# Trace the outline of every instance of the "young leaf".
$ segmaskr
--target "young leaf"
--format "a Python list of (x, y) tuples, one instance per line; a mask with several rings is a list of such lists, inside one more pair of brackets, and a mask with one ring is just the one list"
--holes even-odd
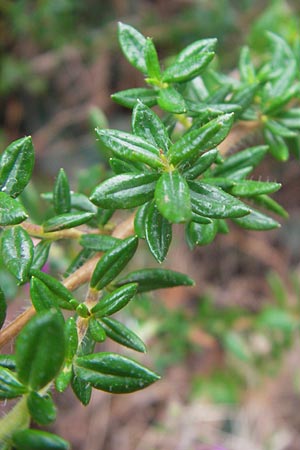
[(157, 53), (156, 49), (151, 38), (147, 38), (146, 41), (144, 49), (144, 54), (145, 62), (147, 69), (147, 73), (149, 77), (159, 80), (161, 77), (161, 71)]
[(145, 224), (145, 228), (146, 240), (150, 250), (153, 255), (158, 262), (163, 262), (166, 257), (172, 238), (172, 227), (168, 220), (163, 217), (160, 213), (155, 203), (149, 204), (149, 206)]
[(134, 88), (131, 89), (120, 91), (111, 95), (111, 98), (117, 103), (128, 108), (133, 108), (137, 102), (139, 100), (149, 107), (151, 107), (157, 104), (157, 93), (153, 89), (143, 88)]
[(280, 227), (279, 223), (270, 217), (255, 210), (251, 209), (251, 212), (247, 216), (233, 219), (235, 223), (239, 225), (240, 227), (252, 230), (259, 231), (269, 230), (274, 229)]
[(144, 173), (136, 175), (131, 173), (132, 174), (127, 174), (117, 175), (108, 179), (95, 188), (90, 197), (91, 201), (102, 208), (116, 208), (124, 209), (136, 207), (152, 199), (154, 194), (156, 183), (159, 177), (159, 174), (144, 174)]
[(145, 388), (160, 378), (160, 377), (148, 369), (142, 366), (133, 360), (114, 353), (103, 352), (84, 356), (76, 359), (75, 372), (77, 376), (87, 382), (97, 389), (112, 393), (128, 393)]
[(149, 108), (142, 103), (138, 101), (133, 111), (132, 120), (132, 126), (134, 134), (144, 139), (156, 147), (162, 150), (166, 153), (171, 143), (171, 142), (166, 129), (159, 117)]
[(16, 140), (11, 143), (2, 154), (0, 164), (0, 190), (8, 195), (12, 197), (16, 197), (21, 193), (28, 183), (32, 174), (34, 163), (34, 151), (31, 138), (30, 136)]
[(104, 316), (111, 315), (115, 313), (124, 307), (132, 298), (135, 294), (137, 290), (137, 284), (132, 283), (121, 287), (117, 289), (111, 293), (105, 296), (91, 309), (91, 313), (97, 318)]
[(179, 114), (187, 112), (186, 105), (184, 99), (180, 93), (172, 86), (164, 88), (160, 89), (157, 101), (158, 104), (162, 109), (171, 113)]
[(43, 272), (37, 270), (31, 269), (31, 275), (35, 277), (45, 284), (48, 289), (57, 297), (57, 302), (61, 308), (68, 309), (75, 309), (78, 304), (71, 292), (61, 283), (53, 277)]
[(50, 395), (49, 394), (45, 395), (41, 395), (38, 393), (33, 391), (29, 395), (27, 399), (27, 406), (30, 414), (32, 418), (37, 424), (42, 425), (48, 425), (56, 419), (56, 408)]
[(54, 210), (57, 215), (69, 213), (71, 208), (71, 198), (69, 182), (66, 174), (64, 169), (60, 169), (56, 180), (54, 185), (53, 194), (53, 202)]
[(138, 238), (133, 235), (117, 244), (110, 250), (106, 252), (97, 264), (92, 276), (90, 286), (95, 289), (100, 290), (108, 284), (120, 273), (130, 260), (133, 256), (137, 248), (138, 244)]
[(51, 241), (43, 240), (41, 240), (34, 248), (33, 258), (31, 266), (32, 269), (38, 270), (42, 269), (46, 262), (48, 258), (49, 252), (50, 251)]
[(155, 169), (163, 168), (163, 163), (160, 157), (160, 152), (158, 148), (141, 137), (137, 136), (117, 130), (98, 129), (95, 130), (101, 143), (110, 149), (117, 157), (130, 161), (144, 163)]
[(169, 158), (171, 163), (175, 165), (192, 159), (197, 156), (200, 151), (209, 150), (215, 147), (227, 136), (233, 123), (233, 114), (224, 114), (210, 121), (199, 129), (188, 132), (179, 139), (169, 150)]
[(89, 331), (91, 335), (92, 338), (97, 342), (101, 342), (105, 341), (106, 337), (106, 333), (104, 329), (98, 320), (93, 317), (92, 316), (89, 320)]
[(147, 68), (145, 58), (144, 56), (146, 43), (146, 38), (133, 27), (123, 23), (119, 22), (118, 27), (118, 36), (120, 45), (124, 55), (131, 64), (136, 68), (145, 74), (147, 73)]
[(191, 249), (196, 245), (207, 245), (211, 243), (214, 239), (218, 231), (218, 220), (214, 220), (209, 224), (200, 224), (195, 222), (191, 222), (187, 225), (186, 234), (186, 238), (189, 245)]
[(15, 226), (15, 227), (6, 229), (2, 234), (1, 243), (1, 255), (6, 267), (17, 279), (20, 285), (28, 280), (33, 256), (33, 244), (31, 239), (27, 232), (21, 226)]
[(191, 196), (192, 209), (195, 213), (212, 218), (225, 218), (240, 217), (249, 214), (250, 210), (247, 206), (229, 194), (226, 193), (221, 189), (214, 186), (199, 182), (189, 181), (189, 184)]
[(292, 130), (291, 130), (283, 125), (277, 121), (276, 120), (268, 119), (265, 123), (266, 128), (273, 134), (276, 135), (287, 138), (292, 137), (296, 137), (298, 133)]
[(45, 232), (51, 232), (60, 230), (67, 229), (81, 225), (87, 222), (96, 215), (95, 213), (85, 212), (75, 212), (73, 213), (67, 213), (59, 215), (49, 219), (43, 224), (43, 228)]
[(0, 367), (0, 400), (4, 400), (8, 399), (15, 398), (24, 394), (28, 391), (27, 387), (22, 384), (17, 378), (15, 374), (10, 370), (4, 367)]
[(137, 283), (137, 293), (141, 293), (158, 289), (174, 287), (179, 286), (194, 286), (194, 281), (186, 275), (181, 273), (165, 269), (142, 269), (130, 273), (124, 276), (117, 280), (116, 286), (122, 286), (128, 283)]
[(143, 342), (134, 332), (118, 321), (109, 317), (102, 317), (100, 321), (101, 325), (105, 331), (106, 335), (111, 339), (120, 344), (126, 347), (130, 348), (139, 352), (146, 353), (146, 348)]
[(170, 222), (175, 223), (185, 222), (191, 219), (191, 202), (190, 198), (189, 187), (185, 179), (180, 175), (178, 171), (175, 170), (171, 172), (164, 172), (162, 176), (158, 180), (155, 191), (155, 201), (158, 209), (163, 216)]
[(70, 448), (69, 443), (63, 439), (56, 435), (51, 433), (37, 430), (25, 429), (13, 433), (12, 437), (12, 441), (14, 446), (17, 450), (69, 450)]
[(45, 386), (58, 374), (64, 359), (65, 352), (63, 323), (60, 317), (54, 309), (46, 312), (41, 312), (28, 322), (19, 335), (16, 341), (16, 357), (17, 371), (20, 381), (34, 390), (39, 390)]
[(204, 172), (214, 163), (216, 159), (219, 154), (217, 149), (213, 149), (209, 151), (200, 156), (197, 161), (193, 164), (188, 166), (183, 172), (185, 178), (192, 180), (196, 178)]
[(164, 71), (162, 77), (162, 81), (171, 83), (184, 82), (188, 81), (198, 76), (214, 57), (214, 52), (202, 52), (196, 55), (192, 53), (188, 54), (188, 53), (185, 54), (182, 52), (180, 57), (175, 60), (175, 62)]
[(20, 223), (24, 221), (29, 216), (24, 210), (22, 205), (16, 200), (11, 198), (10, 196), (3, 192), (0, 192), (0, 226), (4, 226), (15, 225)]
[(80, 245), (81, 245), (85, 248), (91, 249), (97, 251), (105, 251), (109, 250), (119, 242), (120, 242), (120, 239), (113, 237), (114, 236), (95, 234), (84, 234), (80, 237), (79, 241)]

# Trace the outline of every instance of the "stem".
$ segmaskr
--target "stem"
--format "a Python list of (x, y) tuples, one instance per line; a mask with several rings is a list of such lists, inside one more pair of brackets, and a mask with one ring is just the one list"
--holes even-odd
[(23, 222), (21, 225), (29, 234), (30, 235), (37, 238), (53, 240), (64, 239), (75, 239), (80, 238), (83, 233), (84, 235), (84, 232), (79, 230), (75, 228), (73, 228), (62, 230), (51, 232), (44, 232), (43, 227), (29, 222)]
[(9, 413), (0, 420), (0, 444), (4, 442), (9, 439), (11, 435), (14, 431), (18, 431), (29, 427), (30, 421), (30, 416), (27, 407), (27, 396), (23, 396), (23, 397), (12, 409)]
[[(94, 256), (78, 269), (63, 281), (63, 285), (68, 289), (72, 291), (89, 281), (95, 267), (102, 254), (100, 253)], [(33, 306), (31, 306), (0, 332), (0, 348), (2, 347), (17, 335), (31, 318), (35, 315), (36, 312)], [(112, 233), (112, 236), (123, 239), (134, 233), (134, 214), (116, 226)]]

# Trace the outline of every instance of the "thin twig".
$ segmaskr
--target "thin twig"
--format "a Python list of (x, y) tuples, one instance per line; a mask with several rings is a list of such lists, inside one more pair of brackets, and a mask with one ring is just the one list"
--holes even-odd
[[(82, 266), (64, 280), (62, 284), (71, 291), (88, 282), (98, 261), (102, 254), (98, 253), (89, 260)], [(5, 328), (0, 332), (0, 348), (16, 337), (29, 320), (34, 316), (36, 312), (33, 305), (21, 314)], [(134, 233), (134, 224), (133, 226), (134, 214), (116, 226), (111, 236), (122, 239), (127, 237)]]

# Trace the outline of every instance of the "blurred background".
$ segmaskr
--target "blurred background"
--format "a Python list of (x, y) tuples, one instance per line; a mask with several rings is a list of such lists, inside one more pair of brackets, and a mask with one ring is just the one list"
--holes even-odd
[[(129, 395), (113, 396), (96, 391), (87, 409), (77, 403), (71, 391), (56, 397), (60, 410), (56, 424), (49, 428), (71, 441), (73, 450), (242, 450), (300, 450), (300, 421), (298, 415), (300, 404), (299, 322), (300, 314), (300, 203), (299, 162), (294, 159), (280, 164), (269, 158), (258, 169), (256, 176), (282, 182), (283, 188), (274, 197), (288, 210), (290, 217), (279, 230), (261, 234), (233, 228), (228, 236), (219, 236), (213, 244), (188, 252), (179, 227), (165, 266), (189, 274), (197, 283), (195, 288), (177, 288), (137, 299), (122, 317), (147, 343), (149, 355), (142, 357), (127, 353), (162, 374), (162, 380), (144, 391)], [(105, 155), (99, 151), (93, 130), (97, 125), (128, 130), (130, 126), (130, 112), (110, 100), (110, 94), (123, 89), (143, 86), (143, 78), (123, 57), (117, 43), (117, 22), (121, 21), (134, 26), (147, 36), (153, 37), (162, 60), (195, 40), (208, 37), (218, 37), (218, 66), (227, 74), (235, 69), (241, 45), (249, 44), (254, 55), (263, 57), (267, 50), (266, 29), (278, 33), (292, 43), (299, 32), (300, 6), (298, 0), (171, 0), (85, 0), (0, 0), (0, 147), (4, 149), (8, 142), (31, 133), (37, 154), (33, 184), (26, 189), (23, 199), (30, 207), (32, 217), (38, 222), (44, 219), (48, 208), (38, 194), (50, 190), (60, 166), (65, 169), (73, 187), (86, 192), (103, 177), (108, 167)], [(51, 270), (58, 272), (66, 263), (59, 247), (54, 247)], [(145, 249), (136, 258), (136, 266), (156, 266)], [(8, 275), (2, 267), (0, 278), (10, 289), (12, 299), (16, 293)], [(20, 309), (21, 301), (15, 301), (10, 310), (12, 318)], [(117, 345), (109, 343), (109, 350), (120, 351)]]

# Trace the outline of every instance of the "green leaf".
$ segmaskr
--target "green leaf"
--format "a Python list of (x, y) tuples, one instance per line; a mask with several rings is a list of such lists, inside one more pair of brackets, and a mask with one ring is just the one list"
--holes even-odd
[(11, 370), (15, 371), (16, 367), (15, 358), (15, 356), (11, 354), (0, 354), (0, 367), (6, 368)]
[(245, 216), (250, 210), (247, 206), (231, 195), (226, 193), (221, 189), (211, 185), (200, 182), (189, 181), (190, 192), (191, 196), (192, 209), (195, 213), (212, 218), (228, 218)]
[(136, 207), (152, 199), (154, 194), (156, 183), (159, 177), (159, 174), (140, 174), (136, 175), (131, 173), (132, 174), (125, 174), (117, 175), (105, 181), (95, 188), (90, 197), (92, 202), (103, 208), (111, 208), (109, 207), (124, 209)]
[(296, 132), (291, 130), (283, 125), (277, 121), (275, 120), (269, 119), (265, 121), (265, 125), (266, 127), (272, 134), (277, 135), (283, 137), (296, 137), (297, 133)]
[(202, 39), (194, 42), (186, 47), (182, 50), (181, 50), (176, 59), (177, 61), (182, 62), (186, 61), (188, 58), (192, 57), (199, 56), (200, 53), (206, 52), (210, 52), (214, 50), (217, 43), (217, 39), (215, 38), (210, 38), (206, 39)]
[(238, 119), (242, 114), (252, 103), (254, 97), (259, 87), (258, 83), (254, 83), (252, 84), (245, 84), (247, 85), (242, 84), (231, 97), (230, 102), (238, 105), (242, 108), (241, 109), (240, 111), (235, 113), (235, 119)]
[(163, 217), (160, 213), (155, 203), (149, 204), (149, 206), (145, 224), (145, 228), (146, 240), (150, 250), (153, 255), (158, 262), (163, 262), (166, 257), (172, 238), (172, 227), (168, 220)]
[(106, 337), (106, 333), (104, 329), (98, 320), (93, 317), (92, 316), (89, 320), (89, 331), (91, 335), (92, 338), (97, 342), (101, 342), (105, 341)]
[(239, 226), (243, 228), (257, 231), (261, 231), (274, 229), (280, 227), (279, 223), (270, 217), (266, 216), (266, 215), (255, 210), (251, 209), (251, 212), (247, 216), (233, 219)]
[(131, 172), (135, 173), (139, 173), (143, 170), (141, 170), (136, 167), (131, 163), (126, 161), (124, 161), (118, 158), (110, 158), (109, 161), (110, 166), (115, 174), (131, 173)]
[(212, 219), (210, 219), (192, 211), (192, 221), (201, 224), (208, 224), (212, 223)]
[(129, 301), (133, 298), (137, 291), (137, 284), (133, 283), (121, 287), (101, 298), (99, 302), (91, 309), (91, 313), (98, 318), (108, 315), (108, 316), (113, 314), (125, 307)]
[(72, 389), (76, 396), (84, 406), (88, 405), (90, 401), (92, 392), (92, 387), (90, 383), (85, 381), (77, 376), (74, 372), (73, 375), (71, 382), (71, 385)]
[(175, 83), (180, 82), (185, 82), (190, 80), (194, 78), (200, 74), (206, 66), (210, 63), (214, 56), (214, 52), (202, 52), (197, 54), (193, 51), (194, 52), (183, 51), (179, 57), (180, 58), (176, 58), (175, 62), (164, 71), (162, 77), (162, 81), (167, 82)]
[(145, 225), (149, 204), (148, 202), (140, 206), (135, 215), (134, 222), (134, 230), (136, 235), (141, 239), (145, 239)]
[(104, 352), (89, 355), (77, 358), (75, 368), (75, 372), (79, 378), (91, 383), (94, 388), (113, 393), (128, 393), (143, 389), (159, 379), (160, 377), (148, 369), (142, 366), (133, 360), (117, 354)]
[(117, 157), (130, 161), (144, 163), (155, 169), (163, 168), (163, 163), (160, 157), (160, 152), (158, 148), (141, 137), (137, 136), (117, 130), (110, 130), (96, 129), (97, 135), (101, 143), (110, 149)]
[(210, 121), (199, 129), (188, 132), (174, 144), (169, 148), (169, 158), (171, 163), (176, 165), (182, 162), (186, 162), (198, 156), (201, 151), (209, 150), (215, 147), (227, 136), (233, 123), (233, 114), (224, 114)]
[(240, 53), (239, 63), (239, 67), (240, 77), (242, 82), (245, 83), (251, 84), (256, 82), (256, 78), (255, 69), (253, 64), (251, 60), (249, 47), (247, 46), (243, 46)]
[(90, 233), (92, 234), (84, 234), (80, 237), (79, 242), (83, 247), (97, 251), (105, 251), (109, 250), (120, 241), (120, 239), (107, 235), (94, 234)]
[(16, 197), (21, 193), (28, 183), (32, 174), (34, 163), (34, 151), (31, 138), (30, 136), (16, 140), (11, 143), (2, 154), (0, 162), (0, 190), (8, 195), (12, 197)]
[(27, 406), (30, 414), (32, 418), (37, 424), (42, 425), (48, 425), (56, 419), (56, 408), (50, 395), (48, 394), (44, 395), (40, 395), (39, 393), (33, 391), (29, 395), (27, 399)]
[(28, 322), (19, 335), (16, 341), (16, 360), (18, 376), (21, 382), (35, 390), (39, 390), (48, 384), (58, 374), (64, 359), (65, 348), (64, 341), (64, 332), (63, 323), (60, 317), (54, 309), (46, 312), (40, 312)]
[(91, 278), (91, 287), (95, 289), (100, 290), (108, 284), (120, 273), (130, 260), (133, 256), (137, 248), (138, 244), (138, 238), (133, 235), (117, 244), (110, 250), (106, 252), (97, 264)]
[(196, 245), (207, 245), (211, 243), (214, 239), (218, 231), (218, 221), (214, 220), (209, 224), (202, 224), (194, 222), (190, 222), (187, 226), (186, 233), (186, 238), (189, 245), (191, 249)]
[(149, 77), (159, 80), (161, 77), (161, 71), (157, 53), (156, 49), (151, 38), (147, 38), (146, 41), (144, 49), (144, 56), (147, 69), (147, 73)]
[(47, 261), (50, 249), (51, 243), (51, 241), (43, 240), (37, 244), (34, 248), (33, 258), (31, 266), (32, 269), (39, 270), (43, 268)]
[(71, 198), (69, 182), (66, 174), (64, 169), (60, 169), (56, 180), (54, 185), (53, 192), (53, 200), (54, 210), (57, 215), (69, 213), (71, 208)]
[(1, 239), (1, 251), (2, 259), (6, 267), (17, 279), (19, 284), (25, 283), (28, 280), (33, 256), (33, 244), (31, 239), (27, 232), (21, 226), (15, 226), (15, 227), (6, 229), (3, 233)]
[(6, 317), (6, 312), (7, 308), (5, 296), (3, 291), (0, 286), (0, 329), (1, 329), (5, 321)]
[(185, 179), (176, 170), (171, 172), (164, 172), (162, 176), (158, 180), (155, 191), (155, 201), (158, 209), (163, 216), (170, 222), (175, 223), (185, 222), (191, 219), (191, 202), (190, 198), (189, 187)]
[(260, 195), (253, 198), (253, 201), (257, 204), (262, 206), (270, 211), (271, 211), (281, 216), (281, 217), (288, 218), (289, 216), (288, 212), (280, 205), (273, 199), (266, 195)]
[(13, 433), (12, 440), (14, 447), (18, 450), (69, 450), (70, 448), (68, 442), (56, 435), (48, 432), (41, 431), (35, 430), (27, 429)]
[(228, 331), (223, 338), (222, 342), (226, 350), (233, 354), (236, 357), (241, 360), (245, 362), (250, 362), (252, 359), (251, 354), (243, 338), (237, 333), (233, 331)]
[(78, 340), (77, 327), (76, 322), (74, 317), (69, 317), (66, 321), (64, 326), (65, 344), (66, 349), (65, 354), (65, 358), (67, 362), (71, 362), (77, 351), (78, 345)]
[(211, 173), (215, 176), (227, 177), (231, 178), (233, 174), (239, 170), (246, 168), (250, 166), (253, 168), (259, 165), (262, 160), (266, 154), (268, 150), (268, 146), (264, 145), (259, 146), (251, 147), (227, 157), (222, 164), (218, 165)]
[(153, 89), (143, 88), (134, 88), (132, 89), (125, 90), (112, 94), (111, 98), (117, 103), (128, 108), (133, 108), (137, 102), (139, 100), (149, 107), (151, 107), (157, 104), (157, 93)]
[(3, 192), (0, 192), (0, 226), (5, 226), (18, 224), (24, 221), (29, 216), (24, 210), (22, 205), (18, 201), (11, 198), (10, 196)]
[(67, 229), (81, 225), (87, 222), (96, 215), (95, 213), (85, 212), (72, 212), (74, 213), (69, 213), (58, 215), (54, 217), (49, 219), (43, 224), (43, 228), (45, 232), (51, 232), (60, 230)]
[(24, 394), (28, 391), (27, 387), (22, 384), (17, 378), (15, 374), (10, 370), (4, 367), (0, 367), (0, 400), (3, 400), (15, 398)]
[(73, 371), (71, 363), (66, 363), (61, 371), (58, 375), (55, 380), (55, 387), (57, 391), (61, 393), (65, 391), (69, 385), (71, 381), (73, 373), (71, 372)]
[(285, 333), (292, 332), (297, 326), (297, 321), (295, 317), (288, 311), (283, 310), (282, 308), (270, 307), (270, 308), (263, 310), (258, 316), (256, 321), (256, 325), (260, 327), (265, 328), (277, 331), (275, 332), (281, 331)]
[(288, 110), (280, 113), (276, 118), (280, 123), (282, 125), (287, 128), (299, 130), (300, 128), (300, 108), (292, 108)]
[(281, 183), (271, 182), (264, 182), (252, 180), (245, 180), (237, 182), (230, 190), (230, 193), (235, 196), (244, 197), (252, 197), (257, 195), (268, 194), (275, 192), (281, 187)]
[(134, 134), (135, 134), (156, 147), (162, 150), (166, 153), (171, 143), (166, 129), (159, 117), (149, 108), (142, 103), (138, 101), (133, 111), (132, 120), (132, 126)]
[(272, 98), (272, 94), (270, 94), (270, 98), (268, 102), (265, 104), (262, 112), (265, 114), (270, 114), (274, 115), (280, 112), (284, 106), (288, 104), (289, 101), (295, 97), (299, 96), (300, 87), (300, 83), (296, 83), (286, 90), (286, 92), (279, 96), (273, 97)]
[(51, 310), (49, 309), (54, 308), (60, 312), (60, 310), (58, 306), (58, 302), (59, 298), (40, 280), (36, 277), (32, 276), (30, 283), (30, 294), (33, 306), (37, 312)]
[(177, 91), (175, 87), (170, 86), (165, 88), (160, 89), (157, 100), (158, 105), (164, 110), (173, 113), (178, 114), (185, 113), (187, 109), (186, 110), (186, 105), (184, 99), (181, 94)]
[(44, 283), (49, 290), (57, 297), (57, 301), (60, 307), (71, 310), (75, 308), (78, 304), (71, 292), (61, 283), (53, 277), (43, 272), (37, 270), (31, 269), (31, 275), (35, 277)]
[(194, 281), (186, 275), (181, 273), (170, 270), (164, 269), (142, 269), (130, 273), (124, 276), (117, 280), (116, 286), (122, 286), (128, 283), (138, 283), (137, 293), (141, 293), (157, 289), (168, 288), (179, 286), (194, 286)]
[(287, 146), (284, 140), (281, 136), (271, 133), (268, 129), (264, 129), (264, 135), (266, 142), (269, 146), (271, 154), (278, 160), (283, 162), (288, 160), (289, 155), (289, 151)]
[(118, 27), (118, 37), (120, 45), (124, 55), (131, 64), (136, 68), (145, 74), (147, 73), (147, 68), (145, 59), (144, 55), (146, 43), (146, 38), (133, 27), (123, 23), (119, 22)]
[(111, 339), (120, 344), (126, 347), (130, 348), (139, 352), (146, 353), (146, 348), (143, 342), (134, 332), (118, 321), (109, 317), (102, 317), (100, 322), (107, 335)]

